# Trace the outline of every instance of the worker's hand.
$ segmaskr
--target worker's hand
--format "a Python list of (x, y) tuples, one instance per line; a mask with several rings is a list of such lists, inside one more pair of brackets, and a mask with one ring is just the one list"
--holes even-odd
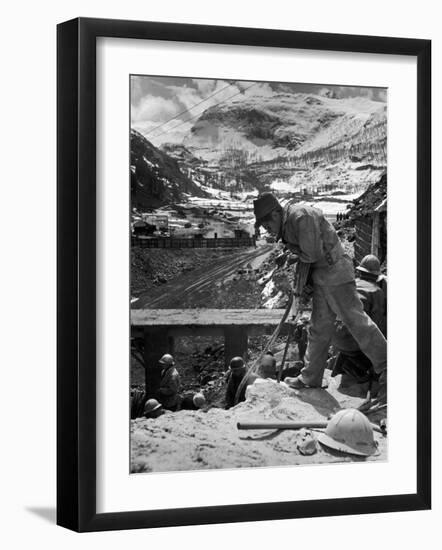
[(289, 253), (287, 259), (287, 264), (288, 266), (292, 265), (296, 266), (296, 265), (299, 260), (299, 256), (293, 253)]
[(286, 262), (287, 258), (287, 254), (288, 253), (284, 252), (280, 254), (275, 258), (275, 262), (278, 267), (282, 267)]

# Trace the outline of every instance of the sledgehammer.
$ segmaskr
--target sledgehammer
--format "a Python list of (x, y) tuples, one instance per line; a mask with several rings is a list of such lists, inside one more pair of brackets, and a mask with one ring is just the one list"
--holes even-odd
[[(263, 421), (259, 422), (237, 422), (237, 430), (251, 430), (256, 429), (273, 430), (283, 430), (287, 429), (296, 430), (303, 428), (312, 429), (325, 429), (329, 423), (325, 421), (319, 422), (309, 422), (279, 421)], [(385, 436), (387, 432), (386, 425), (381, 427), (375, 424), (370, 423), (373, 430)]]

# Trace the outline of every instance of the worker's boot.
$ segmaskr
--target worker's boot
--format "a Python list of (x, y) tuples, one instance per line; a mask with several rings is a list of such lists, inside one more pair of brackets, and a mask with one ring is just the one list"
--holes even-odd
[(323, 382), (320, 384), (310, 385), (305, 383), (302, 378), (302, 375), (300, 375), (294, 378), (285, 378), (284, 382), (291, 388), (301, 390), (299, 389), (318, 388), (324, 388), (328, 387), (328, 384)]

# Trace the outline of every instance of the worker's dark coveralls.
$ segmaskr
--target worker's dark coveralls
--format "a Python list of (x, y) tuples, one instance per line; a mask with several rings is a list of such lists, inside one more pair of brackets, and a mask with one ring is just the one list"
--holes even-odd
[(179, 374), (175, 367), (172, 366), (162, 370), (160, 386), (156, 397), (163, 407), (163, 408), (174, 411), (177, 409), (180, 399), (179, 393), (180, 387), (180, 379)]
[(387, 351), (386, 340), (377, 326), (364, 311), (362, 303), (357, 293), (352, 262), (346, 254), (334, 228), (325, 218), (322, 211), (313, 207), (288, 204), (283, 208), (282, 225), (280, 236), (289, 249), (299, 256), (299, 261), (311, 264), (313, 291), (313, 302), (309, 340), (304, 360), (305, 365), (301, 372), (301, 380), (308, 385), (320, 387), (328, 355), (328, 349), (335, 330), (335, 321), (337, 317), (345, 324), (364, 354), (370, 359), (375, 371), (379, 373), (386, 369)]
[[(333, 339), (333, 345), (339, 353), (337, 361), (334, 370), (334, 375), (343, 372), (343, 366), (347, 362), (363, 375), (364, 372), (371, 370), (372, 365), (368, 358), (360, 350), (358, 344), (352, 336), (345, 325), (338, 321), (335, 335)], [(385, 334), (386, 326), (386, 302), (383, 290), (376, 284), (375, 279), (369, 281), (369, 276), (362, 274), (360, 278), (356, 279), (356, 288), (363, 304), (364, 310), (376, 324), (383, 334)]]
[(246, 375), (247, 377), (247, 383), (243, 387), (240, 393), (239, 397), (238, 402), (245, 401), (245, 393), (247, 387), (255, 382), (255, 380), (260, 377), (252, 373), (247, 375), (246, 372), (243, 376), (234, 375), (230, 372), (227, 379), (227, 385), (225, 398), (226, 404), (226, 409), (232, 408), (235, 404), (235, 398), (237, 390), (241, 382)]

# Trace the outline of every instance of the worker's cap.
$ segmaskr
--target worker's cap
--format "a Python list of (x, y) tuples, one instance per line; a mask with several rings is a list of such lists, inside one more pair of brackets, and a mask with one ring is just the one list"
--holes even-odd
[(168, 354), (166, 354), (162, 356), (159, 361), (159, 364), (163, 366), (172, 366), (176, 363), (175, 362), (173, 358), (172, 355)]
[(204, 395), (200, 392), (194, 394), (192, 399), (195, 407), (200, 408), (204, 406), (206, 402)]
[(357, 271), (368, 273), (379, 276), (381, 272), (380, 267), (380, 262), (378, 258), (374, 255), (369, 254), (365, 256), (361, 261), (359, 266), (355, 267)]
[(244, 368), (244, 360), (239, 356), (236, 357), (232, 358), (230, 362), (230, 367), (232, 370)]
[(255, 227), (259, 227), (261, 224), (263, 219), (274, 210), (281, 206), (277, 198), (273, 194), (269, 192), (265, 192), (258, 196), (253, 202), (254, 213), (256, 220)]

